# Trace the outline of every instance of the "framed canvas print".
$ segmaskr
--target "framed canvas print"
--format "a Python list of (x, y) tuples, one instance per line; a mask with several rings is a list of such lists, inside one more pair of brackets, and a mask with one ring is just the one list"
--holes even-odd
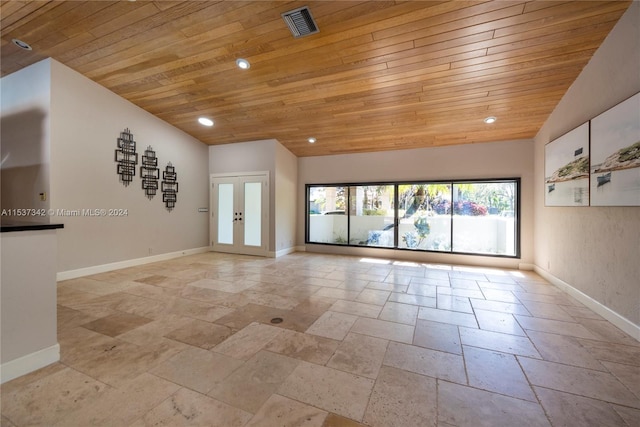
[(545, 146), (545, 206), (589, 206), (589, 121), (575, 129), (552, 141)]
[(590, 167), (591, 179), (591, 206), (640, 206), (640, 92), (591, 120), (591, 163)]

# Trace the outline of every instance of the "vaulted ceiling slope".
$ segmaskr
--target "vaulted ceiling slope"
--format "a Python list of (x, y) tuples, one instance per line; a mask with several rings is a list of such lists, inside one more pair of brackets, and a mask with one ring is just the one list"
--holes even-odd
[[(304, 2), (266, 1), (1, 1), (1, 75), (6, 75), (50, 56), (209, 145), (275, 138), (298, 156), (375, 151), (532, 138), (631, 2), (627, 1), (316, 1)], [(319, 33), (295, 39), (280, 14), (307, 5), (319, 27)], [(214, 119), (215, 126), (207, 129), (196, 122), (201, 115)], [(14, 37), (31, 45), (32, 51), (21, 50), (11, 42)], [(236, 58), (248, 59), (252, 66), (246, 71), (236, 67)], [(482, 120), (491, 115), (498, 120), (488, 126)], [(317, 137), (317, 142), (310, 145), (306, 138)]]

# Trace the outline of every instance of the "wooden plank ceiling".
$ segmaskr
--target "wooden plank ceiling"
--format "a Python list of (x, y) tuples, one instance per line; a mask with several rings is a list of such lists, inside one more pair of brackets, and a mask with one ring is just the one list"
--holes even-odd
[[(532, 138), (628, 6), (631, 1), (532, 1), (309, 1), (1, 1), (1, 74), (6, 75), (50, 56), (209, 145), (275, 138), (298, 156), (306, 156), (375, 151)], [(294, 40), (280, 13), (308, 5), (320, 29), (319, 33)], [(14, 37), (32, 45), (33, 51), (21, 50), (11, 42)], [(202, 116), (213, 118), (215, 126), (207, 129), (195, 121)], [(252, 68), (240, 71), (235, 64), (237, 57), (249, 60)], [(487, 115), (499, 120), (489, 126), (482, 121)], [(318, 139), (314, 145), (306, 141), (312, 136)]]

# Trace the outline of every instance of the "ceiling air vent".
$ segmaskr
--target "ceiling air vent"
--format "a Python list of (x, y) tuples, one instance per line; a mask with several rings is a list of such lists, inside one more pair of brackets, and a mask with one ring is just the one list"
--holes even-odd
[(283, 13), (282, 16), (295, 39), (319, 32), (318, 26), (314, 20), (308, 7), (304, 7), (296, 9)]

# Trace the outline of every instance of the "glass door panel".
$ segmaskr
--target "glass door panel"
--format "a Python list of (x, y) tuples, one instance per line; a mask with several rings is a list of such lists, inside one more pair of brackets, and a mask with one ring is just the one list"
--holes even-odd
[(234, 241), (233, 235), (234, 233), (234, 184), (230, 183), (222, 183), (218, 185), (217, 210), (217, 243), (233, 245)]
[(244, 219), (244, 244), (248, 246), (262, 246), (262, 182), (244, 182)]

